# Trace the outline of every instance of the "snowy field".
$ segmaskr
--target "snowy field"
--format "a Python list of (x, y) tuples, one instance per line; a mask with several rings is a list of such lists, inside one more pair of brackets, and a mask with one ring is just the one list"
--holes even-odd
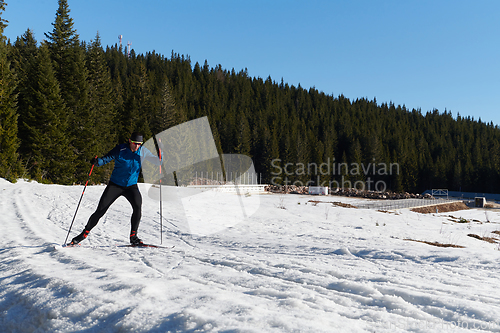
[[(500, 332), (500, 245), (467, 236), (473, 234), (483, 237), (500, 238), (494, 231), (500, 230), (500, 211), (475, 209), (438, 214), (417, 214), (406, 209), (390, 212), (340, 207), (332, 201), (355, 205), (362, 200), (353, 198), (265, 194), (251, 196), (259, 201), (259, 207), (253, 215), (239, 223), (227, 223), (227, 228), (205, 236), (193, 235), (183, 220), (183, 208), (179, 202), (163, 202), (163, 245), (176, 247), (172, 249), (132, 248), (122, 246), (128, 244), (130, 206), (122, 197), (116, 202), (81, 246), (72, 248), (56, 246), (63, 243), (84, 186), (45, 185), (22, 181), (12, 184), (0, 178), (0, 218), (2, 231), (0, 235), (0, 331), (5, 332), (483, 332)], [(159, 203), (147, 197), (147, 185), (141, 184), (144, 202), (139, 236), (147, 243), (160, 244)], [(79, 233), (96, 206), (105, 186), (88, 186), (69, 238)], [(214, 204), (222, 224), (241, 207), (231, 204), (234, 194), (220, 194)], [(464, 247), (439, 247), (406, 239), (455, 245)]]

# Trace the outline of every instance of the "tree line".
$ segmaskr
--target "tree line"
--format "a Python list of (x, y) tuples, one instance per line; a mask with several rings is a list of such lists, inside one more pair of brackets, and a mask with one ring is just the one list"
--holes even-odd
[[(72, 184), (85, 182), (89, 171), (89, 161), (96, 155), (101, 156), (118, 143), (125, 142), (132, 131), (142, 131), (147, 139), (168, 128), (198, 117), (208, 116), (215, 141), (220, 153), (237, 153), (250, 156), (264, 183), (285, 184), (308, 184), (377, 189), (417, 192), (433, 188), (479, 192), (498, 192), (500, 177), (500, 131), (498, 126), (468, 117), (453, 118), (451, 112), (434, 110), (426, 112), (364, 98), (351, 100), (342, 95), (338, 96), (329, 95), (312, 88), (307, 89), (267, 78), (249, 77), (247, 69), (238, 71), (191, 62), (190, 57), (172, 52), (169, 58), (153, 51), (145, 54), (127, 53), (120, 45), (102, 47), (99, 34), (90, 42), (80, 41), (72, 20), (67, 0), (59, 0), (53, 30), (45, 34), (45, 40), (38, 42), (29, 28), (14, 41), (6, 40), (3, 31), (8, 22), (0, 20), (0, 176), (10, 180), (25, 178), (47, 183)], [(92, 183), (108, 182), (111, 166), (94, 169)], [(4, 0), (0, 0), (0, 14), (6, 9)]]

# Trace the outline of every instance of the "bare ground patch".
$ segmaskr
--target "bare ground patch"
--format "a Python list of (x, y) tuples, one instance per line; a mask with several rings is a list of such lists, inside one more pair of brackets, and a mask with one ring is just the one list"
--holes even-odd
[(484, 237), (474, 234), (468, 234), (467, 236), (475, 238), (480, 240), (485, 241), (489, 243), (498, 243), (498, 239), (491, 237)]
[(466, 247), (462, 246), (454, 244), (445, 244), (437, 242), (432, 242), (419, 240), (409, 239), (405, 239), (403, 240), (418, 242), (430, 245), (440, 247), (447, 247), (460, 248), (464, 248)]
[(500, 208), (500, 204), (488, 202), (488, 204), (487, 202), (484, 208), (497, 209), (499, 209)]
[(346, 208), (357, 208), (356, 206), (345, 203), (339, 202), (331, 202), (315, 200), (309, 200), (308, 202), (312, 203), (315, 206), (320, 203), (327, 203), (331, 204), (335, 206), (338, 206)]
[(466, 210), (469, 209), (465, 203), (461, 202), (454, 202), (452, 203), (442, 204), (423, 207), (412, 208), (411, 211), (419, 213), (427, 214), (432, 213), (436, 213), (436, 211), (440, 213), (454, 211), (462, 210)]
[(380, 210), (376, 210), (379, 212), (389, 214), (399, 215), (400, 214), (394, 211)]
[(476, 219), (471, 219), (469, 220), (462, 217), (456, 217), (452, 215), (448, 215), (449, 219), (448, 220), (452, 222), (459, 223), (466, 223), (475, 222), (483, 224), (481, 223), (484, 223)]

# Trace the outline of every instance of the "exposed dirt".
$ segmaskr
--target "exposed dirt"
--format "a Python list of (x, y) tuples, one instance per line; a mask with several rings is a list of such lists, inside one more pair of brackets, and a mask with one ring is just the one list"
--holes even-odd
[(342, 207), (347, 208), (357, 208), (357, 207), (346, 203), (338, 202), (334, 202), (330, 201), (328, 202), (324, 201), (312, 200), (307, 201), (311, 203), (315, 206), (320, 203), (328, 203), (333, 205)]
[(497, 243), (498, 241), (498, 239), (491, 237), (484, 237), (474, 234), (468, 234), (467, 236), (471, 237), (488, 242), (489, 243)]
[(466, 210), (470, 208), (462, 202), (455, 202), (453, 203), (442, 204), (423, 207), (413, 208), (410, 210), (414, 212), (426, 214), (439, 212), (440, 213), (453, 211)]
[(390, 214), (399, 215), (399, 213), (395, 211), (377, 210), (379, 211), (377, 212), (380, 212)]
[(437, 242), (433, 242), (425, 241), (410, 239), (405, 239), (403, 240), (418, 242), (423, 243), (434, 246), (441, 247), (449, 247), (460, 248), (464, 248), (464, 246), (462, 246), (454, 244), (444, 244)]
[(462, 217), (456, 217), (452, 215), (448, 215), (449, 219), (448, 220), (452, 222), (459, 223), (467, 223), (476, 222), (482, 224), (483, 222), (479, 220), (475, 219), (466, 219)]
[(332, 204), (338, 206), (348, 208), (357, 208), (356, 206), (340, 202), (332, 202)]

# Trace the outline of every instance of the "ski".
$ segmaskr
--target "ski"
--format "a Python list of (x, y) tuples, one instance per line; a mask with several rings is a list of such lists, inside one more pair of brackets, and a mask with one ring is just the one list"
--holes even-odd
[(69, 247), (77, 247), (81, 245), (79, 244), (75, 244), (67, 243), (69, 244), (64, 244), (60, 246), (64, 248)]
[(151, 244), (144, 244), (146, 243), (139, 245), (127, 244), (129, 245), (123, 245), (123, 247), (127, 247), (142, 248), (159, 248), (168, 249), (172, 249), (176, 246), (163, 246)]
[[(145, 248), (157, 248), (168, 249), (172, 249), (176, 246), (165, 246), (150, 244), (135, 245), (129, 244), (125, 244), (127, 245), (115, 245), (118, 247), (124, 247)], [(61, 248), (69, 248), (78, 247), (87, 248), (91, 248), (94, 246), (82, 246), (79, 244), (73, 244), (67, 243), (69, 244), (58, 245), (54, 245), (54, 249)], [(106, 246), (104, 247), (108, 247), (110, 246)]]
[(51, 246), (56, 250), (60, 249), (73, 247), (77, 247), (80, 245), (78, 244), (55, 244)]

